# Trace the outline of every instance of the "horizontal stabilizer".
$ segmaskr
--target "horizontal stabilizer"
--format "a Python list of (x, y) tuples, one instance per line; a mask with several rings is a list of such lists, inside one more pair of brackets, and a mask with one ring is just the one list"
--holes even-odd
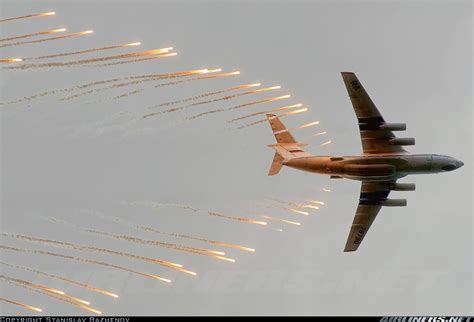
[(283, 157), (279, 154), (276, 152), (273, 159), (270, 170), (269, 171), (268, 176), (273, 176), (278, 174), (282, 167)]

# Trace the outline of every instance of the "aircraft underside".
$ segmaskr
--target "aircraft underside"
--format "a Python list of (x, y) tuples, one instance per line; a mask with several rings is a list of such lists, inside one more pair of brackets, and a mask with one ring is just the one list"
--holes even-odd
[(357, 250), (382, 207), (403, 207), (407, 205), (407, 199), (393, 199), (388, 197), (391, 191), (415, 191), (415, 184), (396, 182), (400, 178), (413, 174), (426, 174), (452, 171), (463, 166), (462, 162), (451, 157), (433, 154), (422, 154), (414, 155), (409, 153), (402, 147), (416, 144), (414, 138), (399, 138), (392, 132), (405, 131), (407, 126), (403, 123), (390, 123), (386, 122), (353, 72), (343, 72), (342, 75), (357, 118), (364, 156), (316, 156), (306, 152), (301, 148), (307, 145), (297, 141), (276, 115), (266, 114), (277, 143), (269, 146), (276, 151), (268, 175), (273, 176), (279, 173), (283, 165), (300, 170), (329, 176), (334, 179), (343, 178), (361, 181), (361, 186), (358, 205), (344, 250), (346, 252), (352, 252)]

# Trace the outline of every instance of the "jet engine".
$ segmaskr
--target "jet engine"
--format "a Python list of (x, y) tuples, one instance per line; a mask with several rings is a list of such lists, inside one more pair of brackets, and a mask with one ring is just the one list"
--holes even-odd
[(380, 129), (384, 130), (397, 131), (405, 131), (406, 129), (406, 124), (404, 123), (385, 123), (380, 125)]
[(413, 183), (393, 183), (389, 188), (394, 191), (414, 191), (415, 189), (415, 184)]
[(389, 140), (389, 144), (394, 145), (400, 146), (415, 145), (415, 139), (413, 138), (394, 138)]
[(407, 205), (407, 200), (405, 199), (384, 199), (386, 200), (383, 200), (379, 203), (383, 206), (390, 207), (403, 207)]

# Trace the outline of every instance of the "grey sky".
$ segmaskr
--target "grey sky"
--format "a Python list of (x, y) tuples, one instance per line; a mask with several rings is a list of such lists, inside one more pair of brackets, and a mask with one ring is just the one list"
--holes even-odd
[[(102, 68), (65, 68), (24, 71), (1, 70), (1, 102), (5, 102), (35, 93), (118, 76), (211, 67), (242, 71), (238, 77), (150, 90), (122, 100), (110, 100), (111, 91), (68, 102), (59, 101), (62, 95), (2, 108), (1, 135), (1, 230), (127, 251), (181, 262), (200, 274), (195, 278), (132, 260), (57, 249), (53, 251), (106, 260), (174, 279), (171, 285), (101, 268), (42, 256), (1, 252), (3, 260), (52, 272), (120, 292), (121, 298), (114, 300), (29, 273), (2, 268), (4, 274), (55, 286), (92, 302), (106, 314), (151, 315), (265, 314), (462, 315), (473, 314), (472, 158), (472, 1), (317, 2), (283, 2), (41, 1), (1, 1), (1, 17), (7, 17), (53, 10), (59, 15), (1, 24), (1, 37), (63, 27), (73, 31), (95, 29), (93, 36), (55, 42), (0, 49), (1, 57), (32, 56), (141, 40), (143, 49), (174, 46), (179, 56), (170, 59)], [(236, 113), (221, 113), (191, 121), (184, 120), (201, 109), (129, 123), (131, 116), (145, 114), (148, 106), (236, 85), (258, 82), (284, 87), (274, 95), (292, 94), (291, 104), (304, 103), (311, 111), (283, 120), (290, 127), (320, 119), (321, 126), (294, 132), (295, 137), (309, 144), (308, 151), (315, 154), (352, 155), (361, 151), (356, 119), (339, 72), (354, 70), (387, 121), (408, 123), (406, 135), (417, 139), (410, 152), (447, 154), (465, 162), (464, 167), (450, 174), (404, 178), (402, 182), (416, 182), (417, 191), (393, 194), (409, 200), (406, 208), (383, 208), (357, 253), (342, 253), (357, 204), (360, 183), (284, 169), (277, 177), (266, 177), (274, 152), (265, 145), (275, 142), (267, 123), (241, 131), (226, 122), (237, 115), (288, 104), (259, 105)], [(84, 209), (92, 209), (138, 223), (256, 247), (256, 254), (228, 252), (238, 261), (234, 264), (80, 233), (70, 227), (46, 223), (40, 216), (55, 216), (89, 228), (149, 238), (163, 238), (98, 219)], [(300, 202), (306, 199), (323, 199), (327, 205), (307, 218), (285, 215), (303, 223), (301, 227), (285, 226), (282, 233), (172, 208), (153, 211), (145, 207), (128, 207), (124, 201), (144, 200), (186, 204), (240, 216), (257, 210), (284, 217), (284, 211), (261, 208), (268, 196)], [(1, 283), (3, 296), (44, 308), (46, 314), (81, 314), (86, 313), (69, 305)], [(29, 313), (0, 302), (1, 314)], [(41, 249), (45, 247), (4, 238), (1, 243)], [(202, 108), (228, 107), (251, 99), (244, 98)], [(328, 132), (327, 138), (310, 136), (323, 129)], [(329, 138), (334, 144), (320, 148), (316, 147)], [(322, 187), (331, 187), (332, 193), (321, 192)]]

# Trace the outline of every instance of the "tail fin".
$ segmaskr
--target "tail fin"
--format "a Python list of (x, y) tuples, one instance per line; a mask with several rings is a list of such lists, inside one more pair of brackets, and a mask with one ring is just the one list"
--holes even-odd
[(300, 148), (307, 145), (302, 143), (297, 142), (287, 128), (283, 124), (276, 115), (272, 114), (266, 114), (277, 142), (277, 144), (270, 145), (268, 146), (274, 148), (276, 152), (268, 175), (271, 176), (278, 174), (281, 168), (285, 161), (296, 158), (301, 157), (311, 156), (311, 154), (307, 153)]
[(267, 117), (271, 126), (272, 130), (277, 142), (280, 143), (297, 143), (297, 142), (289, 131), (283, 124), (276, 115), (272, 114), (267, 114)]

